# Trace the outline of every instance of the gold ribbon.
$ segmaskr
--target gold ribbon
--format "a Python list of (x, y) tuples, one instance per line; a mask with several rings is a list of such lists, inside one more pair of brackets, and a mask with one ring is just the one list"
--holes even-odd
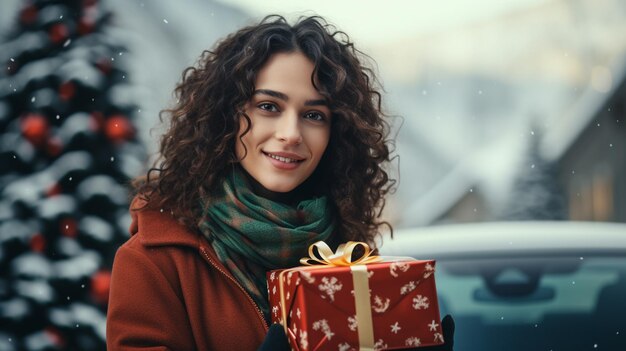
[[(378, 262), (382, 260), (383, 257), (371, 255), (372, 251), (367, 243), (361, 242), (349, 241), (340, 245), (334, 253), (327, 244), (321, 240), (309, 246), (308, 252), (310, 257), (304, 257), (300, 259), (300, 263), (304, 265), (314, 265), (319, 264), (333, 266), (350, 266), (362, 264), (368, 264)], [(354, 251), (358, 246), (362, 246), (364, 249), (364, 253), (353, 261), (352, 255)], [(315, 250), (317, 247), (317, 256)]]
[(368, 350), (374, 350), (374, 334), (369, 284), (369, 279), (366, 267), (363, 265), (354, 265), (350, 267), (353, 280), (355, 304), (357, 326), (357, 330), (359, 341), (359, 350), (363, 351)]
[[(300, 259), (300, 264), (314, 267), (298, 267), (284, 270), (279, 273), (279, 291), (281, 303), (281, 315), (285, 332), (289, 335), (289, 331), (287, 325), (287, 309), (284, 291), (284, 274), (304, 269), (323, 268), (330, 266), (337, 266), (350, 267), (353, 279), (355, 302), (356, 317), (358, 325), (359, 350), (374, 350), (374, 335), (369, 288), (368, 275), (365, 265), (382, 261), (383, 257), (372, 255), (372, 251), (367, 243), (350, 241), (340, 245), (334, 253), (324, 241), (319, 241), (309, 246), (309, 257), (304, 257)], [(362, 255), (353, 259), (354, 250), (359, 246), (363, 247), (364, 251)]]

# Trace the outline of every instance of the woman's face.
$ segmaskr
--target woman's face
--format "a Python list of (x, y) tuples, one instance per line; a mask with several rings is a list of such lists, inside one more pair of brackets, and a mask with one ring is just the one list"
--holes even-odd
[[(259, 71), (256, 78), (254, 94), (244, 108), (251, 121), (251, 129), (241, 138), (237, 137), (236, 152), (243, 168), (263, 186), (270, 191), (279, 192), (289, 192), (305, 181), (315, 170), (329, 142), (331, 121), (331, 115), (327, 102), (317, 91), (311, 82), (311, 78), (314, 67), (313, 63), (300, 52), (274, 54)], [(240, 137), (246, 127), (245, 118), (240, 119)]]

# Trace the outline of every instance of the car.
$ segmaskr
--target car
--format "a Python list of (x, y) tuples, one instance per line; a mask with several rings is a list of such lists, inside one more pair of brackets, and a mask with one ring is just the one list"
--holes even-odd
[(626, 223), (555, 221), (523, 221), (519, 222), (488, 222), (465, 224), (445, 224), (416, 228), (395, 230), (393, 238), (386, 238), (378, 249), (381, 256), (410, 256), (417, 259), (436, 259), (435, 277), (441, 316), (449, 314), (454, 318), (456, 327), (454, 341), (454, 351), (551, 350), (599, 350), (626, 351)]

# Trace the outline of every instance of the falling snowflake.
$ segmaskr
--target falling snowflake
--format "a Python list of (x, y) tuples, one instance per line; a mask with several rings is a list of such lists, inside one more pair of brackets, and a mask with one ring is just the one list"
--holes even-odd
[(429, 307), (429, 302), (427, 297), (421, 295), (417, 295), (417, 296), (413, 298), (413, 308), (417, 310), (430, 308)]
[(393, 262), (390, 266), (390, 274), (394, 277), (398, 277), (399, 275), (396, 270), (400, 270), (402, 272), (406, 272), (410, 267), (411, 266), (407, 263), (409, 262)]
[(300, 345), (302, 349), (303, 350), (309, 349), (308, 348), (308, 339), (307, 332), (302, 330), (300, 330), (299, 333)]
[(335, 335), (331, 330), (326, 319), (322, 319), (313, 323), (313, 329), (317, 331), (317, 330), (321, 330), (325, 335), (328, 340), (331, 340), (333, 335)]
[(390, 325), (391, 331), (392, 332), (396, 334), (398, 333), (398, 331), (402, 328), (399, 325), (399, 324), (396, 320), (395, 324)]
[(388, 298), (387, 298), (384, 303), (383, 300), (377, 294), (374, 298), (374, 303), (372, 307), (373, 310), (378, 313), (382, 313), (386, 311), (388, 308), (390, 303), (390, 299)]
[(351, 331), (356, 331), (358, 326), (358, 321), (357, 323), (356, 315), (355, 315), (351, 317), (348, 317), (348, 326)]
[(343, 287), (342, 283), (338, 281), (339, 280), (335, 277), (330, 277), (330, 279), (327, 277), (323, 277), (321, 281), (323, 283), (318, 285), (319, 290), (320, 290), (326, 293), (330, 298), (330, 300), (334, 302), (334, 296), (335, 292), (340, 291)]
[(421, 344), (421, 342), (419, 338), (415, 337), (411, 337), (406, 339), (405, 344), (407, 346), (420, 346)]
[(379, 339), (374, 345), (374, 349), (375, 351), (382, 350), (388, 348), (388, 345), (384, 343), (385, 342), (381, 339)]
[(417, 286), (417, 282), (415, 281), (410, 281), (410, 282), (401, 287), (400, 293), (401, 295), (405, 295), (414, 290)]
[(436, 323), (435, 320), (431, 320), (433, 321), (429, 324), (428, 324), (430, 331), (436, 331), (438, 326), (440, 325)]

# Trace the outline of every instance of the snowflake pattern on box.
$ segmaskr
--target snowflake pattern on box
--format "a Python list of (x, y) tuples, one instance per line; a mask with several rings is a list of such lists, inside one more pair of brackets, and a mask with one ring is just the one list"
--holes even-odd
[(358, 323), (356, 317), (356, 315), (348, 317), (348, 328), (352, 331), (356, 331), (358, 327)]
[(330, 328), (328, 324), (327, 320), (323, 319), (313, 323), (313, 330), (317, 330), (315, 331), (321, 330), (327, 338), (329, 340), (331, 340), (334, 335), (335, 335)]
[(328, 295), (331, 301), (334, 301), (335, 297), (334, 298), (335, 293), (341, 290), (343, 286), (343, 284), (335, 277), (324, 277), (321, 279), (322, 283), (318, 285), (319, 289), (320, 290)]
[(410, 267), (409, 263), (405, 261), (398, 261), (400, 262), (395, 262), (391, 263), (390, 268), (390, 272), (391, 276), (396, 277), (400, 276), (399, 275), (398, 270), (402, 272), (407, 272)]
[(411, 337), (411, 338), (406, 339), (405, 344), (407, 346), (420, 346), (421, 344), (420, 338), (415, 337)]
[(315, 277), (313, 277), (311, 273), (306, 271), (300, 271), (300, 274), (303, 279), (309, 284), (311, 284), (315, 283)]
[(425, 271), (423, 275), (424, 280), (425, 279), (430, 277), (434, 272), (434, 268), (429, 262), (425, 267)]
[(388, 346), (382, 339), (379, 339), (374, 345), (374, 349), (375, 351), (382, 350), (389, 347)]
[(390, 303), (390, 299), (388, 298), (383, 302), (382, 298), (377, 295), (374, 298), (374, 303), (372, 304), (372, 308), (375, 312), (380, 313), (384, 313), (388, 308)]
[(414, 309), (419, 310), (424, 309), (428, 309), (429, 307), (429, 298), (421, 295), (417, 295), (417, 296), (413, 298), (413, 303), (412, 305)]
[(338, 344), (338, 351), (345, 351), (354, 350), (354, 349), (351, 345), (346, 342), (345, 342)]
[(430, 331), (436, 331), (438, 326), (440, 325), (434, 321), (436, 320), (431, 320), (433, 321), (429, 324), (428, 325)]
[(444, 341), (443, 335), (440, 333), (435, 333), (434, 336), (434, 340), (435, 342), (439, 342), (443, 343)]
[(420, 282), (418, 281), (411, 281), (401, 287), (400, 293), (401, 295), (405, 295), (416, 289), (417, 285)]
[(308, 339), (307, 332), (305, 331), (300, 330), (299, 337), (299, 342), (302, 349), (303, 350), (307, 350), (308, 348)]
[[(271, 272), (266, 276), (272, 292), (279, 283), (279, 279), (285, 279), (282, 294), (288, 307), (286, 322), (292, 335), (289, 341), (293, 349), (306, 350), (310, 347), (315, 347), (321, 350), (359, 350), (359, 325), (355, 312), (353, 273), (349, 267), (317, 267), (313, 269), (301, 267), (272, 277)], [(370, 304), (376, 347), (371, 348), (378, 350), (437, 345), (443, 343), (434, 277), (434, 261), (430, 260), (416, 261), (376, 263), (367, 266), (367, 273), (370, 296)], [(269, 296), (272, 306), (279, 306), (278, 314), (272, 307), (272, 322), (280, 321), (280, 288)], [(406, 313), (412, 310), (420, 313)]]

